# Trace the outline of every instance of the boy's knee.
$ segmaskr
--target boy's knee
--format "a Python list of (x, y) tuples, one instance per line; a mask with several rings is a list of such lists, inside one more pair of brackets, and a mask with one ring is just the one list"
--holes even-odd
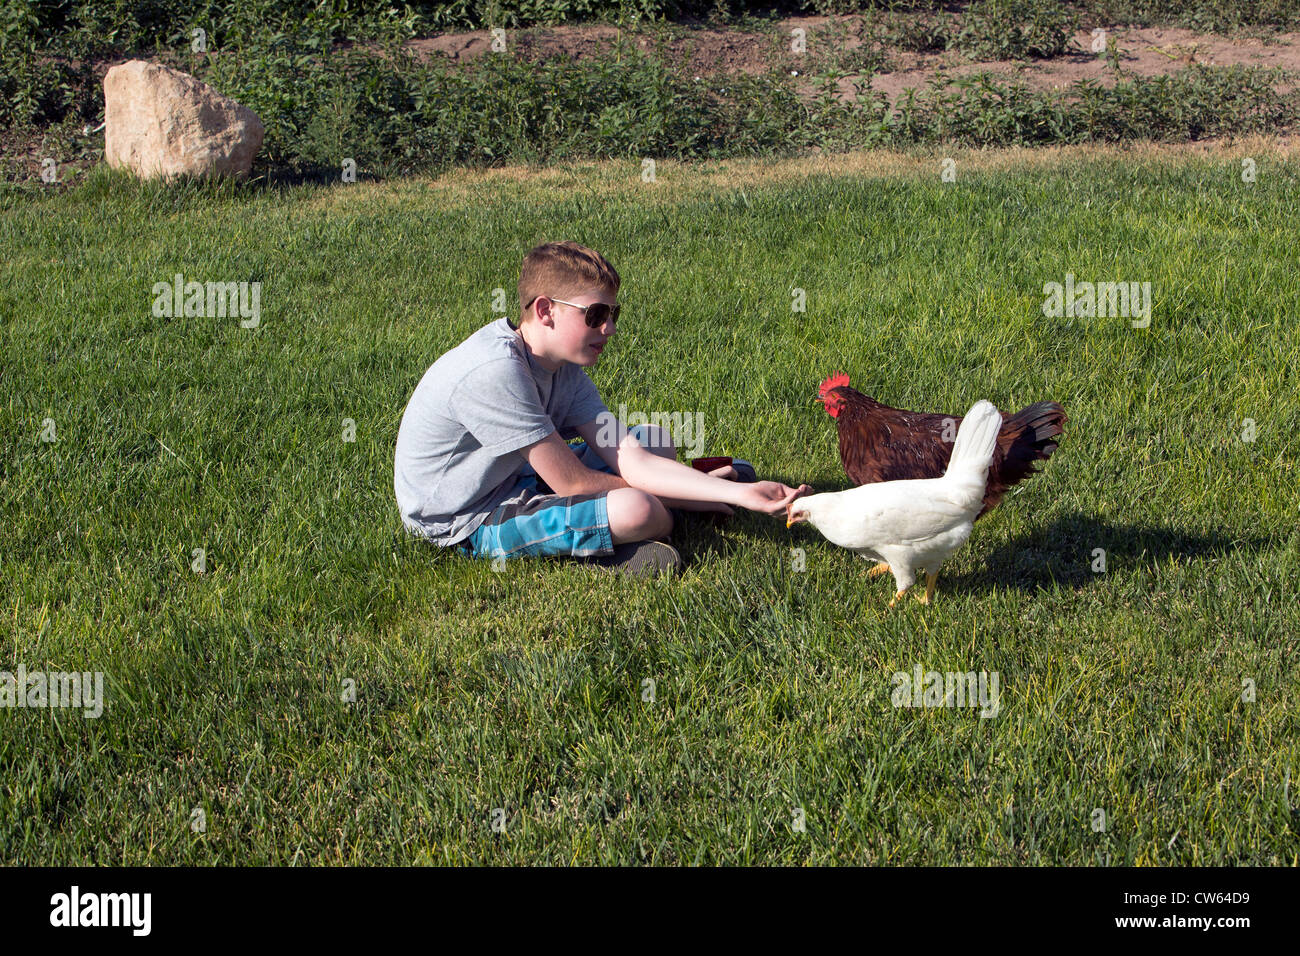
[(673, 523), (670, 513), (654, 495), (632, 488), (620, 488), (609, 492), (607, 496), (607, 512), (611, 533), (616, 543), (646, 540), (665, 536), (671, 532)]

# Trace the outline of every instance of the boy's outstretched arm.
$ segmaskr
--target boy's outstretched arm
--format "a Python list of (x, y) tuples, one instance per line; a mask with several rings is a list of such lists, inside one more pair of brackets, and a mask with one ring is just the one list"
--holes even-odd
[(577, 431), (605, 462), (625, 479), (626, 485), (663, 498), (734, 505), (769, 514), (783, 514), (789, 502), (811, 489), (804, 484), (796, 489), (778, 482), (741, 483), (707, 475), (679, 462), (656, 455), (645, 449), (619, 422), (617, 428), (611, 429), (608, 422), (593, 422), (577, 427)]

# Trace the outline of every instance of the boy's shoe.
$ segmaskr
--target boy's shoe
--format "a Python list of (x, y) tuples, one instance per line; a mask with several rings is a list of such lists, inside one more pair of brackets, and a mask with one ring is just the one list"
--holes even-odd
[(751, 483), (757, 482), (757, 477), (755, 468), (750, 462), (740, 459), (732, 459), (732, 467), (737, 471), (737, 476), (735, 480), (740, 482)]
[(623, 574), (633, 577), (649, 577), (664, 573), (676, 572), (682, 568), (682, 560), (675, 548), (661, 541), (643, 541), (616, 545), (613, 554), (586, 559), (588, 563), (614, 569)]

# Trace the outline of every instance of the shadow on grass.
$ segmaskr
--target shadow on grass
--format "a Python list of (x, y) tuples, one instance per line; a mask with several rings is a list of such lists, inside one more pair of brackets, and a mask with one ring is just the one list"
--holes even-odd
[[(960, 593), (986, 593), (996, 586), (1029, 592), (1056, 587), (1087, 588), (1098, 584), (1103, 575), (1093, 570), (1097, 549), (1103, 549), (1108, 573), (1152, 567), (1174, 561), (1181, 563), (1201, 558), (1223, 557), (1235, 551), (1258, 552), (1277, 542), (1267, 536), (1194, 531), (1151, 525), (1114, 523), (1102, 517), (1078, 512), (1061, 516), (1010, 541), (997, 545), (988, 555), (983, 569), (956, 575), (940, 573), (939, 590)], [(740, 528), (745, 535), (807, 549), (811, 560), (815, 547), (836, 548), (817, 533), (804, 527), (788, 530), (782, 521), (754, 516)], [(746, 546), (743, 541), (721, 539), (705, 520), (695, 518), (689, 528), (690, 554), (683, 550), (685, 560), (712, 551), (727, 557), (739, 556)], [(977, 525), (974, 536), (978, 545), (980, 527), (990, 519), (986, 518)], [(863, 562), (862, 575), (865, 583), (867, 563)]]
[[(254, 176), (248, 184), (250, 190), (276, 191), (304, 185), (333, 186), (343, 182), (341, 166), (329, 166), (311, 165), (302, 167), (280, 166), (264, 167), (260, 172), (254, 170)], [(376, 183), (385, 181), (383, 177), (378, 176), (370, 172), (357, 169), (355, 173), (355, 183)]]
[(1240, 536), (1217, 532), (1202, 532), (1151, 525), (1114, 523), (1095, 515), (1076, 513), (1064, 515), (1013, 540), (999, 545), (988, 555), (984, 569), (950, 577), (941, 574), (939, 588), (953, 592), (988, 592), (994, 585), (1029, 592), (1057, 587), (1084, 589), (1100, 583), (1104, 575), (1092, 568), (1098, 559), (1097, 548), (1103, 550), (1108, 574), (1156, 567), (1171, 562), (1184, 563), (1203, 558), (1223, 557), (1234, 551), (1259, 552), (1274, 542), (1265, 535)]
[[(343, 184), (341, 166), (316, 165), (293, 167), (283, 165), (255, 166), (249, 179), (237, 180), (227, 177), (198, 178), (191, 176), (176, 176), (141, 180), (126, 170), (110, 168), (102, 164), (91, 168), (81, 181), (65, 190), (76, 198), (96, 200), (115, 199), (135, 204), (147, 210), (177, 210), (207, 206), (214, 203), (240, 201), (272, 193), (285, 194), (304, 186), (330, 187)], [(384, 182), (384, 177), (358, 169), (355, 182), (366, 183)]]

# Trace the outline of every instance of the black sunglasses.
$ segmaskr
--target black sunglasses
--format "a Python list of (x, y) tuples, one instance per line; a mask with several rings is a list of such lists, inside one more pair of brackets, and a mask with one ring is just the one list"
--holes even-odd
[[(552, 301), (579, 309), (583, 311), (585, 321), (588, 327), (595, 329), (601, 328), (607, 320), (612, 320), (617, 324), (621, 306), (617, 303), (613, 305), (598, 302), (585, 306), (559, 299), (552, 299)], [(530, 307), (537, 297), (535, 297), (525, 308)]]

